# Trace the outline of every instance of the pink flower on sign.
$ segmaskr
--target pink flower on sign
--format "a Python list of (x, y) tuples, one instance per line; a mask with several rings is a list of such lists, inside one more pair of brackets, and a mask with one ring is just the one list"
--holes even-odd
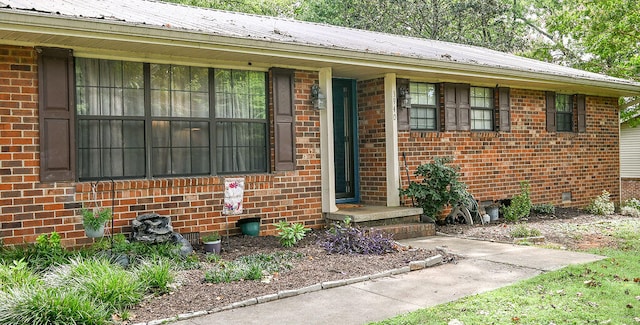
[(239, 184), (237, 182), (233, 182), (229, 184), (229, 188), (233, 189), (238, 187)]

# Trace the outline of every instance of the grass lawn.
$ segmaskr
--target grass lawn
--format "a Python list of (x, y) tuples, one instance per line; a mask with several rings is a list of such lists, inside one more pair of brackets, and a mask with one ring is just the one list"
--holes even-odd
[(598, 262), (568, 267), (557, 271), (546, 273), (531, 279), (503, 288), (486, 293), (464, 298), (457, 301), (421, 310), (386, 320), (376, 324), (447, 324), (453, 320), (457, 320), (467, 325), (476, 324), (640, 324), (640, 246), (640, 219), (634, 219), (604, 230), (603, 235), (610, 235), (621, 240), (619, 247), (589, 251), (609, 258)]

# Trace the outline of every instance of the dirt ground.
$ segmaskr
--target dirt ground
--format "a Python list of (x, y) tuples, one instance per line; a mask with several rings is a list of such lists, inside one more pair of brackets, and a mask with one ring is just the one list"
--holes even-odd
[[(633, 218), (620, 215), (601, 216), (589, 214), (577, 209), (556, 208), (556, 213), (547, 215), (532, 213), (529, 217), (520, 221), (529, 229), (537, 229), (544, 237), (544, 242), (539, 245), (553, 248), (575, 250), (585, 250), (593, 248), (614, 246), (618, 243), (610, 234), (617, 224)], [(476, 225), (456, 224), (436, 227), (436, 232), (443, 234), (466, 238), (475, 238), (492, 241), (512, 243), (515, 238), (510, 234), (518, 224), (501, 220), (485, 225)]]
[(223, 250), (220, 257), (226, 261), (231, 261), (240, 256), (262, 253), (266, 254), (286, 251), (301, 254), (302, 257), (295, 260), (292, 269), (271, 275), (269, 281), (238, 281), (230, 283), (213, 284), (204, 282), (206, 272), (213, 264), (206, 262), (206, 256), (201, 254), (202, 267), (198, 269), (179, 272), (178, 287), (169, 294), (156, 297), (147, 297), (142, 304), (130, 311), (130, 323), (142, 322), (170, 317), (183, 313), (213, 309), (248, 299), (275, 293), (282, 290), (292, 290), (319, 283), (368, 275), (408, 265), (412, 261), (422, 260), (438, 254), (445, 255), (445, 262), (451, 262), (455, 257), (448, 255), (441, 251), (405, 248), (399, 252), (378, 256), (327, 254), (317, 243), (325, 231), (312, 231), (298, 244), (291, 248), (282, 248), (276, 237), (270, 236), (261, 237), (233, 236), (227, 240), (223, 238)]
[[(313, 231), (294, 248), (283, 249), (275, 237), (258, 237), (236, 236), (223, 241), (222, 259), (229, 261), (244, 255), (289, 251), (301, 254), (302, 258), (296, 260), (292, 269), (273, 275), (269, 282), (253, 281), (242, 281), (220, 284), (204, 283), (204, 274), (211, 266), (201, 254), (202, 265), (200, 269), (179, 272), (178, 279), (179, 286), (169, 294), (156, 297), (147, 297), (143, 303), (130, 312), (131, 323), (140, 322), (171, 317), (181, 313), (212, 309), (225, 306), (232, 303), (284, 290), (296, 289), (322, 282), (362, 276), (408, 265), (408, 262), (427, 258), (443, 252), (414, 249), (406, 249), (396, 253), (377, 256), (327, 254), (317, 243), (323, 234), (323, 231)], [(545, 238), (541, 245), (560, 249), (579, 250), (617, 245), (616, 240), (610, 234), (617, 224), (631, 218), (619, 215), (607, 216), (595, 216), (576, 209), (565, 209), (557, 208), (553, 215), (542, 215), (534, 214), (520, 223), (525, 223), (528, 228), (539, 230)], [(486, 225), (476, 225), (456, 224), (436, 227), (437, 232), (441, 234), (501, 242), (513, 242), (514, 238), (511, 233), (516, 226), (501, 219)], [(446, 256), (445, 261), (454, 262), (456, 257)]]

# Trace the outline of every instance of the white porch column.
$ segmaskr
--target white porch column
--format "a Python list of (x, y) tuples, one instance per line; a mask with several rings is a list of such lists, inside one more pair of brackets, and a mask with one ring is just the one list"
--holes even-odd
[(385, 96), (385, 134), (386, 154), (387, 206), (392, 207), (400, 206), (399, 192), (400, 182), (400, 170), (399, 159), (398, 138), (397, 115), (396, 73), (387, 73), (384, 78)]
[(337, 211), (335, 192), (335, 169), (334, 165), (333, 114), (332, 87), (332, 72), (331, 68), (322, 68), (319, 72), (319, 85), (321, 90), (326, 96), (326, 109), (320, 111), (320, 149), (321, 171), (321, 179), (322, 213), (328, 213)]

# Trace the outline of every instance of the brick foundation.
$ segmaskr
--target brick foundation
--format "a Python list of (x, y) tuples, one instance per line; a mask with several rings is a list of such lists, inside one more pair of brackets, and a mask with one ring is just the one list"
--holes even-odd
[(640, 199), (640, 178), (621, 178), (621, 201), (623, 202), (626, 200), (633, 198)]

